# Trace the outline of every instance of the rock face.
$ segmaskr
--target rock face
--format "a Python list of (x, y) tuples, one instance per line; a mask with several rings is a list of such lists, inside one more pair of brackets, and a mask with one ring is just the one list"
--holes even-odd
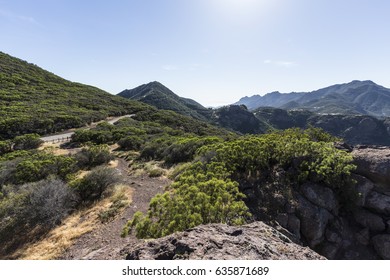
[(122, 251), (127, 255), (126, 260), (170, 260), (181, 259), (226, 260), (230, 259), (245, 260), (274, 260), (278, 259), (291, 260), (303, 260), (326, 259), (307, 247), (303, 247), (294, 243), (287, 237), (275, 229), (261, 222), (254, 222), (254, 223), (242, 226), (230, 226), (219, 224), (202, 225), (184, 232), (175, 234), (151, 241), (143, 242), (132, 248), (126, 248)]
[[(352, 177), (357, 184), (343, 188), (344, 194), (318, 183), (306, 182), (301, 185), (290, 187), (289, 192), (276, 202), (271, 200), (267, 194), (274, 192), (273, 185), (267, 185), (267, 182), (261, 182), (247, 186), (246, 192), (257, 195), (247, 196), (248, 200), (247, 204), (255, 218), (259, 220), (266, 218), (271, 224), (273, 220), (290, 233), (290, 238), (308, 246), (328, 259), (390, 259), (390, 147), (369, 147), (361, 146), (355, 147), (352, 151), (343, 145), (337, 145), (343, 149), (349, 151), (353, 155), (355, 163), (358, 167)], [(286, 186), (282, 184), (278, 191), (282, 193)], [(259, 191), (265, 188), (269, 190), (265, 195)], [(284, 176), (280, 171), (278, 176)], [(263, 207), (264, 203), (268, 207)]]
[[(206, 225), (160, 239), (143, 243), (126, 251), (127, 259), (267, 259), (317, 259), (322, 258), (313, 251), (329, 259), (390, 259), (390, 148), (357, 146), (351, 152), (358, 167), (352, 177), (357, 183), (345, 188), (343, 193), (317, 183), (306, 182), (301, 185), (296, 184), (287, 189), (283, 179), (283, 170), (275, 169), (271, 175), (280, 177), (281, 181), (268, 186), (266, 181), (252, 182), (245, 185), (241, 182), (240, 186), (247, 197), (246, 202), (255, 220), (264, 220), (276, 228), (271, 228), (260, 221), (240, 227), (231, 227), (224, 225)], [(312, 249), (304, 248), (300, 244), (308, 246)]]
[(353, 150), (352, 154), (354, 157), (355, 163), (357, 166), (357, 170), (356, 172), (366, 177), (376, 184), (378, 185), (382, 185), (384, 191), (390, 192), (390, 148), (383, 147), (379, 147), (375, 148), (362, 146), (357, 148)]

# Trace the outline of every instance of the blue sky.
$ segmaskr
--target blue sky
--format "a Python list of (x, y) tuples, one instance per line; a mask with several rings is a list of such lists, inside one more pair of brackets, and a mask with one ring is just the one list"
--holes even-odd
[(246, 95), (261, 94), (277, 90), (282, 92), (314, 90), (331, 84), (348, 82), (352, 80), (370, 80), (390, 88), (390, 1), (382, 0), (114, 0), (107, 1), (92, 0), (0, 0), (0, 50), (33, 63), (67, 79), (96, 86), (114, 94), (150, 81), (158, 80), (180, 95), (194, 99), (208, 107), (231, 103)]

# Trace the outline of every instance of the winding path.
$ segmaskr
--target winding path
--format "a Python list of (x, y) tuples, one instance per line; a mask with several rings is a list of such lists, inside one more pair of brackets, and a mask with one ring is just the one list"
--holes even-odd
[[(59, 134), (52, 135), (46, 136), (41, 137), (40, 139), (45, 142), (66, 142), (70, 141), (72, 136), (74, 133), (73, 129), (71, 129), (66, 131)], [(110, 118), (104, 120), (111, 124), (113, 124), (120, 120), (120, 119), (133, 117), (136, 114), (132, 114), (130, 115), (126, 115), (118, 117)], [(82, 127), (85, 129), (89, 129), (95, 127), (98, 123), (102, 122), (101, 120), (100, 122), (94, 123), (87, 127)]]

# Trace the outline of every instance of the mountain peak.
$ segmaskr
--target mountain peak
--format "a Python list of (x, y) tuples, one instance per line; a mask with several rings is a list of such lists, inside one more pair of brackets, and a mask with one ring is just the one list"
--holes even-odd
[(121, 92), (117, 95), (127, 98), (143, 102), (156, 107), (159, 109), (170, 110), (174, 111), (181, 114), (197, 118), (198, 119), (205, 120), (211, 114), (208, 109), (207, 109), (200, 104), (195, 101), (191, 99), (181, 97), (176, 94), (168, 88), (161, 83), (157, 81), (152, 81), (154, 82), (147, 83), (132, 89), (128, 89)]
[(254, 96), (241, 99), (235, 104), (244, 104), (251, 110), (261, 107), (271, 107), (287, 109), (304, 109), (319, 113), (329, 114), (370, 115), (378, 117), (390, 116), (390, 90), (377, 84), (370, 80), (354, 80), (348, 83), (334, 85), (324, 88), (309, 92), (295, 93), (294, 92), (283, 94), (276, 92), (269, 93), (263, 96)]
[(345, 85), (377, 85), (376, 83), (370, 80), (354, 80), (349, 83)]

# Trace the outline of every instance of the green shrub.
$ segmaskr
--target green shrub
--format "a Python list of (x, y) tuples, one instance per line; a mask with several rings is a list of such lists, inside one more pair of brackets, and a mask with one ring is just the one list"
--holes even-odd
[(0, 141), (0, 156), (5, 155), (3, 154), (10, 153), (12, 150), (12, 145), (11, 141), (5, 140), (7, 141)]
[(110, 152), (109, 146), (107, 145), (90, 145), (86, 147), (85, 147), (78, 153), (77, 153), (75, 157), (80, 168), (84, 168), (85, 167), (90, 168), (107, 163), (111, 160), (113, 159), (113, 157)]
[(112, 168), (102, 167), (98, 167), (94, 169), (83, 178), (73, 183), (73, 186), (78, 193), (82, 201), (87, 202), (91, 202), (100, 199), (105, 191), (106, 191), (111, 187), (120, 182), (121, 178), (116, 170)]
[(39, 147), (43, 142), (38, 134), (26, 134), (24, 135), (15, 137), (13, 140), (14, 145), (13, 149), (16, 150), (26, 150), (35, 149)]
[(118, 141), (118, 145), (119, 145), (121, 150), (139, 150), (144, 141), (141, 137), (135, 136), (128, 136), (123, 138)]
[(184, 172), (165, 194), (159, 194), (151, 200), (148, 212), (145, 216), (140, 212), (137, 212), (132, 219), (124, 227), (122, 235), (125, 236), (135, 229), (137, 238), (156, 238), (170, 234), (177, 231), (182, 231), (200, 224), (215, 223), (223, 223), (235, 225), (243, 224), (251, 216), (248, 209), (242, 200), (245, 196), (239, 192), (237, 183), (232, 181), (228, 178), (228, 173), (223, 165), (214, 163), (205, 165), (198, 163), (191, 168)]
[(163, 173), (165, 173), (163, 169), (159, 168), (154, 168), (156, 169), (152, 169), (149, 173), (149, 177), (159, 177), (163, 175), (165, 174)]
[[(70, 175), (77, 171), (76, 160), (70, 156), (57, 156), (44, 152), (35, 152), (33, 153), (23, 153), (24, 156), (13, 159), (0, 162), (0, 184), (20, 184), (39, 181), (44, 179), (51, 175), (56, 176), (63, 180), (68, 180)], [(12, 152), (8, 155), (14, 154)]]
[(12, 178), (11, 183), (20, 184), (30, 182), (35, 182), (46, 178), (51, 175), (55, 175), (63, 180), (67, 180), (69, 175), (77, 171), (76, 161), (73, 157), (69, 156), (58, 156), (41, 152), (26, 158), (24, 158), (16, 165), (16, 169), (14, 173)]
[[(326, 185), (337, 191), (342, 190), (349, 185), (351, 171), (355, 168), (352, 162), (352, 158), (347, 152), (336, 149), (333, 144), (333, 138), (322, 131), (310, 129), (306, 132), (295, 128), (281, 132), (274, 132), (266, 135), (254, 136), (247, 136), (223, 142), (217, 141), (209, 145), (202, 146), (197, 152), (199, 160), (185, 167), (181, 174), (176, 175), (176, 180), (165, 194), (159, 194), (152, 199), (147, 214), (136, 213), (123, 229), (123, 235), (127, 235), (134, 229), (138, 238), (157, 238), (177, 231), (181, 231), (197, 225), (211, 223), (242, 224), (250, 217), (249, 211), (243, 200), (245, 196), (239, 191), (239, 181), (243, 190), (247, 184), (252, 186), (256, 185), (257, 198), (264, 207), (282, 207), (283, 205), (271, 205), (275, 200), (275, 196), (283, 194), (290, 195), (292, 189), (307, 181), (315, 182)], [(274, 170), (281, 170), (285, 176), (275, 176)], [(278, 213), (278, 209), (271, 209), (268, 214)], [(171, 147), (180, 142), (172, 142)]]

